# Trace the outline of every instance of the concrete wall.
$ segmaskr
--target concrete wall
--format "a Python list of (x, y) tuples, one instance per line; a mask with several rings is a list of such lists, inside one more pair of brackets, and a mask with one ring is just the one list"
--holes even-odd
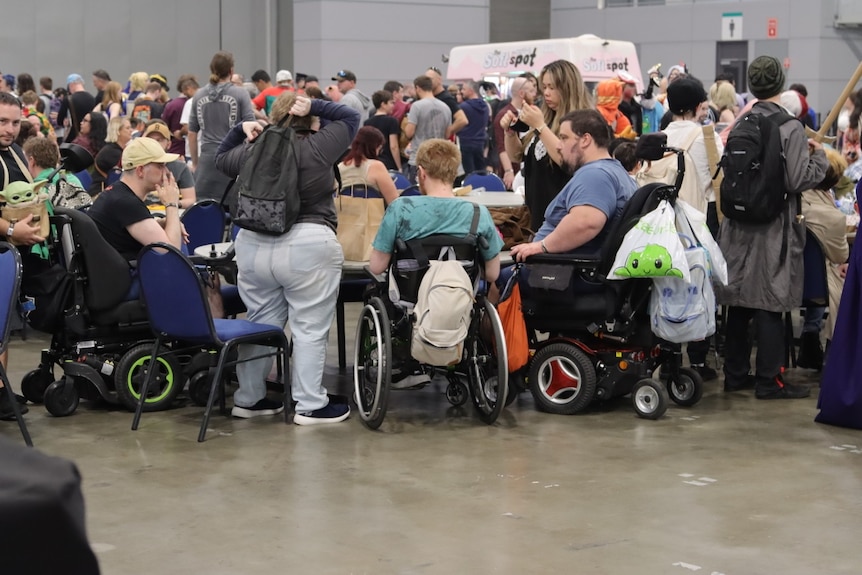
[[(760, 54), (767, 53), (782, 59), (789, 58), (788, 83), (801, 82), (809, 89), (809, 101), (815, 109), (824, 113), (830, 108), (862, 57), (862, 28), (833, 28), (835, 4), (831, 1), (793, 0), (752, 0), (732, 2), (669, 2), (663, 6), (597, 9), (597, 0), (551, 0), (551, 37), (564, 37), (590, 33), (613, 39), (626, 39), (638, 45), (640, 62), (645, 69), (660, 61), (665, 72), (670, 65), (684, 62), (694, 74), (709, 85), (716, 74), (716, 45), (721, 39), (722, 12), (743, 12), (743, 40), (748, 41), (749, 61)], [(778, 19), (777, 38), (768, 38), (767, 23), (770, 18)]]
[(356, 74), (359, 88), (367, 94), (381, 88), (387, 80), (410, 81), (432, 65), (446, 72), (442, 56), (447, 55), (452, 46), (470, 43), (484, 43), (488, 41), (489, 20), (488, 13), (489, 0), (432, 1), (427, 0), (294, 0), (295, 63), (298, 70), (317, 71), (322, 82), (327, 81), (340, 70), (347, 69)]
[(172, 90), (178, 76), (184, 73), (195, 73), (202, 82), (209, 76), (208, 67), (211, 56), (221, 48), (233, 52), (237, 63), (237, 71), (250, 75), (255, 69), (275, 65), (273, 28), (270, 24), (276, 0), (149, 0), (145, 3), (128, 0), (41, 0), (35, 3), (3, 2), (4, 33), (0, 36), (0, 72), (16, 74), (27, 71), (38, 82), (39, 76), (48, 75), (54, 79), (55, 87), (64, 84), (67, 74), (80, 73), (89, 85), (92, 70), (102, 68), (123, 84), (134, 71), (161, 73), (167, 77)]

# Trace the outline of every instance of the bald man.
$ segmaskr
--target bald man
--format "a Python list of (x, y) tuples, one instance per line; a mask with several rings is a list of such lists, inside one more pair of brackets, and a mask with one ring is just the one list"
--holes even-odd
[(510, 87), (511, 101), (498, 112), (493, 121), (494, 136), (499, 154), (501, 176), (507, 189), (511, 189), (515, 174), (520, 167), (517, 163), (513, 163), (506, 152), (504, 143), (505, 135), (505, 128), (501, 125), (501, 121), (506, 112), (511, 111), (517, 114), (526, 102), (533, 103), (537, 95), (537, 87), (525, 77), (519, 77), (514, 79)]

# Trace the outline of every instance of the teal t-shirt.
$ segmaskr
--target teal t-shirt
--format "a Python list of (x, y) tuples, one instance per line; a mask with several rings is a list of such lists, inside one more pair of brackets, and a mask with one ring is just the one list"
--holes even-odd
[[(399, 197), (388, 206), (372, 245), (375, 250), (384, 253), (391, 254), (397, 237), (405, 241), (437, 234), (463, 236), (469, 233), (474, 214), (473, 203), (459, 199), (422, 196)], [(480, 214), (477, 235), (485, 237), (489, 248), (480, 251), (484, 261), (489, 261), (499, 254), (503, 246), (503, 242), (488, 211), (484, 206), (480, 206)]]

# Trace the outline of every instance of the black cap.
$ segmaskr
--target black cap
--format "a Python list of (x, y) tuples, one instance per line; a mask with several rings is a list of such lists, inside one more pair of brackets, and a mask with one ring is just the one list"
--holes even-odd
[(356, 77), (354, 73), (348, 70), (341, 70), (332, 77), (332, 81), (336, 81), (336, 82), (340, 81), (345, 80), (356, 82)]
[(695, 112), (702, 102), (707, 101), (707, 95), (700, 81), (691, 77), (684, 77), (676, 80), (669, 85), (667, 89), (667, 100), (669, 109), (673, 114), (681, 116), (686, 112)]

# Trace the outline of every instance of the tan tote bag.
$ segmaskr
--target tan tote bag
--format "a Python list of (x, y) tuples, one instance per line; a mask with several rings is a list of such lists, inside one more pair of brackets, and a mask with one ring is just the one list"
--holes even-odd
[(337, 237), (342, 247), (345, 260), (354, 261), (367, 261), (371, 258), (372, 244), (382, 220), (385, 209), (384, 201), (380, 192), (366, 184), (364, 185), (346, 186), (339, 191), (335, 203), (338, 223), (337, 228)]

